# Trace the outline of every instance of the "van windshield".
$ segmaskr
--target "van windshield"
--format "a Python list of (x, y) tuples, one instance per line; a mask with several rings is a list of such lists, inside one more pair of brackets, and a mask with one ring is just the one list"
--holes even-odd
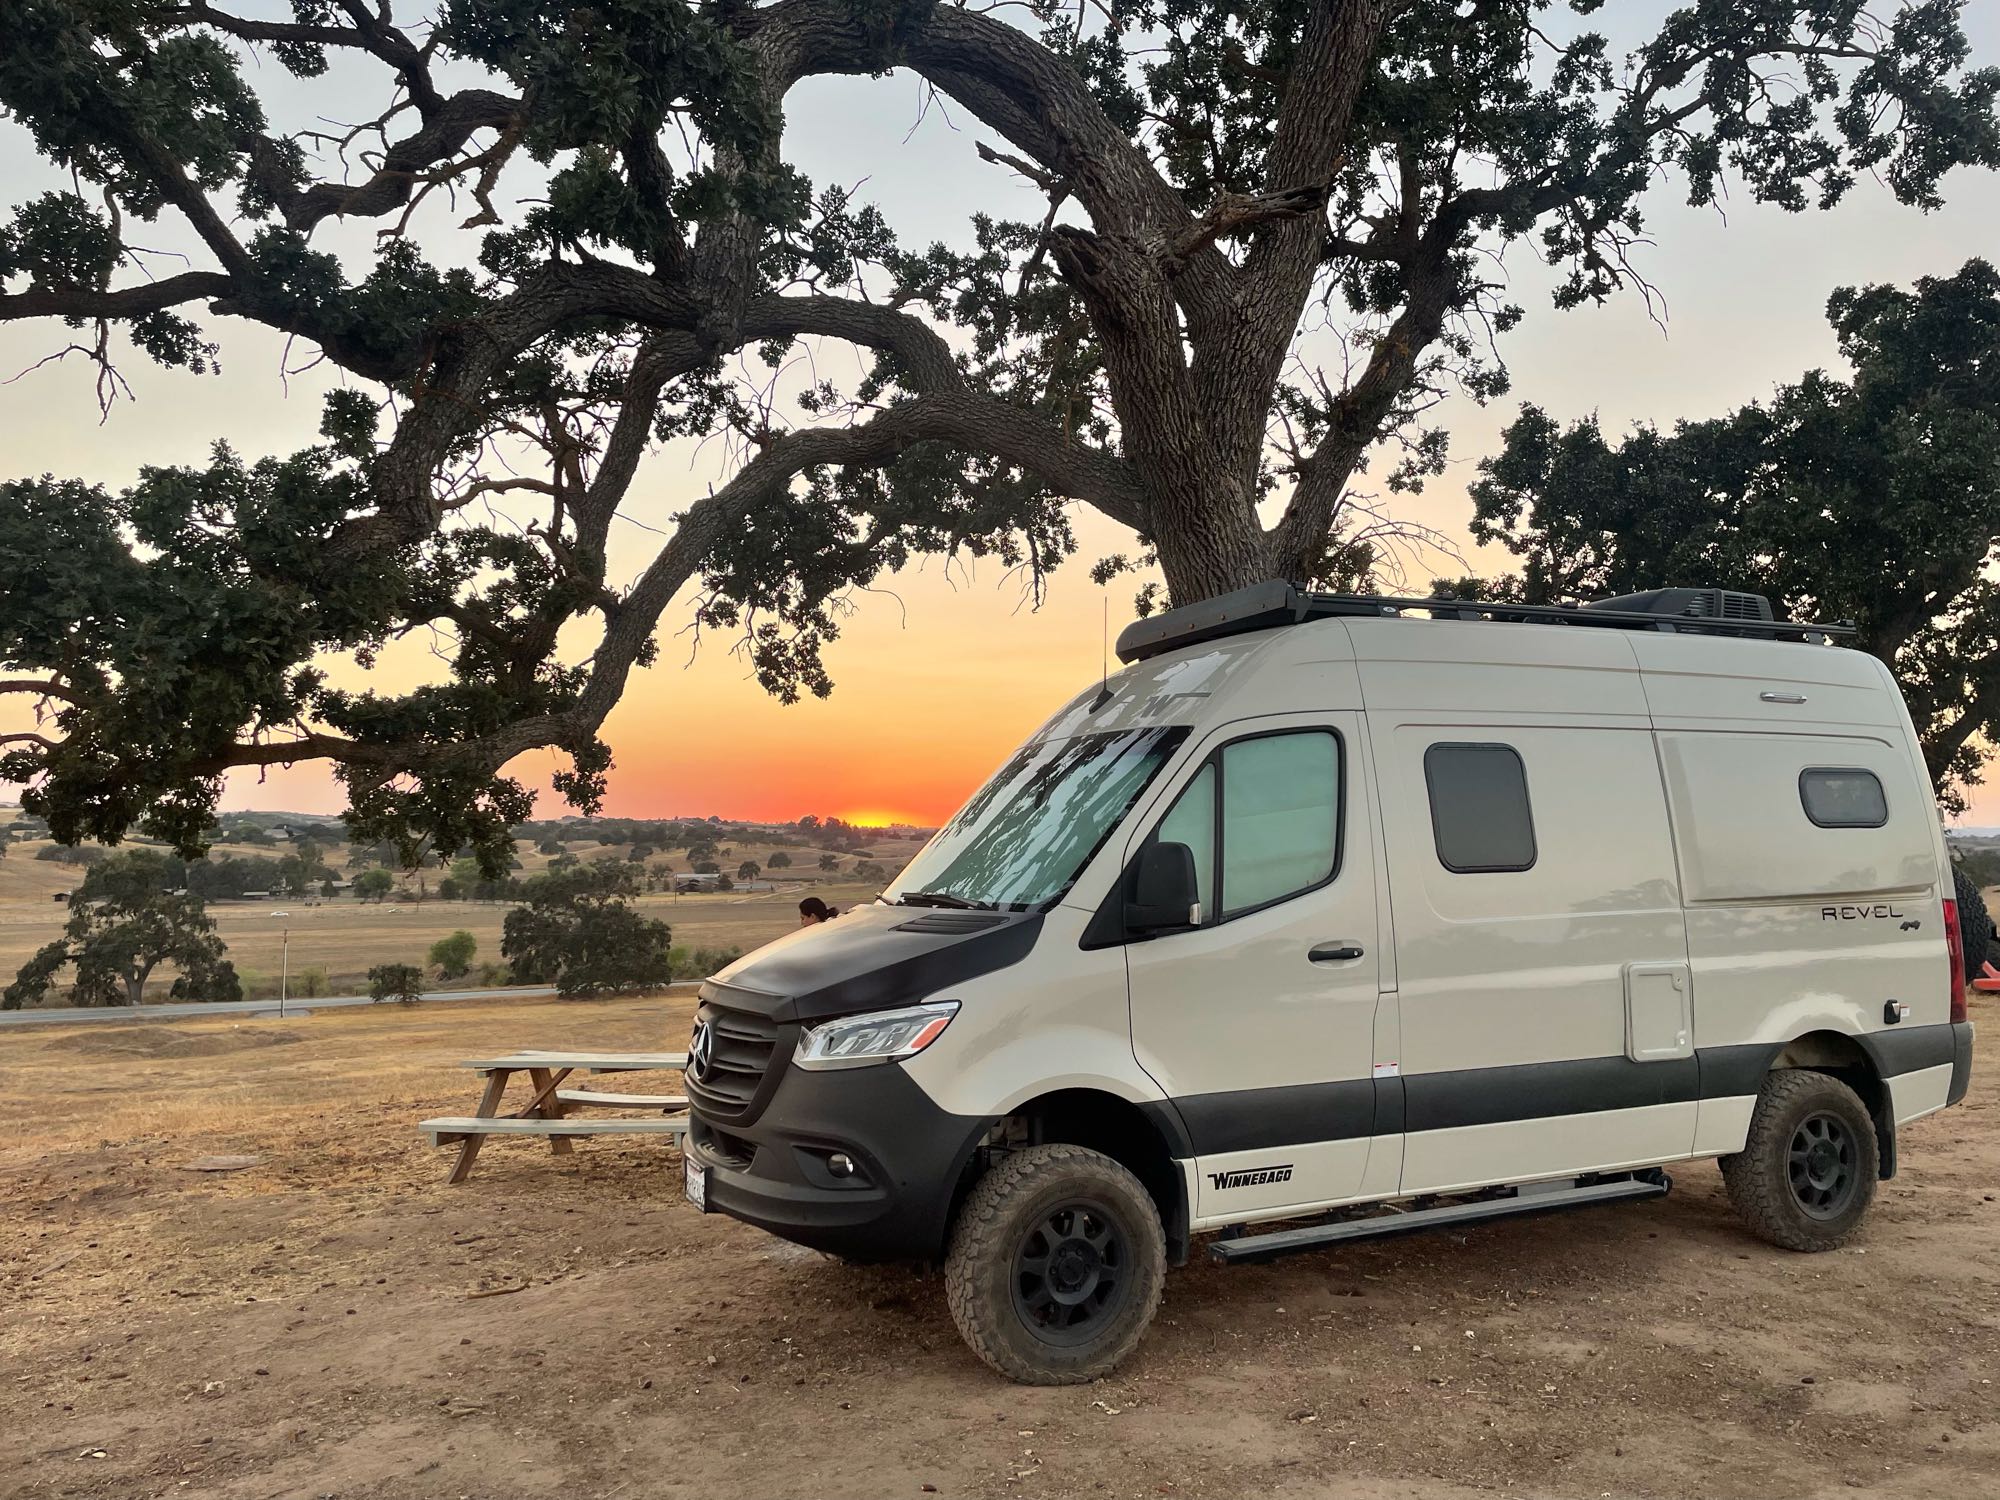
[(899, 876), (888, 899), (900, 904), (1026, 909), (1055, 901), (1064, 894), (1188, 732), (1184, 727), (1153, 727), (1030, 741), (983, 786)]

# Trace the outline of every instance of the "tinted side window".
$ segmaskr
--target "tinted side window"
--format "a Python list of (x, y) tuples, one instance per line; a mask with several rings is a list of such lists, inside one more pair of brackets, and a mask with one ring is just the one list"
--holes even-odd
[(1534, 866), (1536, 846), (1524, 766), (1518, 752), (1510, 745), (1437, 743), (1427, 747), (1424, 760), (1436, 851), (1441, 864), (1454, 873), (1520, 872)]
[(1799, 779), (1800, 797), (1807, 816), (1816, 825), (1823, 828), (1880, 828), (1887, 823), (1888, 815), (1883, 787), (1874, 772), (1861, 768), (1816, 767), (1801, 771)]
[(1177, 842), (1187, 845), (1192, 852), (1197, 872), (1199, 898), (1206, 920), (1213, 920), (1214, 906), (1215, 788), (1215, 769), (1212, 763), (1205, 766), (1177, 800), (1173, 808), (1157, 829), (1154, 839), (1164, 843)]
[(1341, 743), (1333, 732), (1317, 730), (1254, 737), (1225, 745), (1192, 779), (1152, 835), (1154, 841), (1184, 843), (1194, 856), (1205, 926), (1325, 885), (1338, 870), (1341, 833)]
[(1223, 749), (1222, 915), (1229, 916), (1274, 902), (1326, 882), (1334, 872), (1339, 852), (1340, 794), (1339, 744), (1331, 732), (1310, 732), (1267, 736), (1233, 743)]

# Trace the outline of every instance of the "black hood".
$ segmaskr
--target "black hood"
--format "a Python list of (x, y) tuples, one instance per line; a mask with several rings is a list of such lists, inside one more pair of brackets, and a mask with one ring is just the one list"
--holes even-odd
[(793, 932), (731, 964), (701, 987), (701, 997), (734, 1010), (755, 1012), (778, 1022), (808, 1022), (917, 1003), (956, 983), (1005, 968), (1022, 960), (1032, 950), (1043, 921), (1041, 913), (1009, 913), (895, 906), (877, 903), (859, 907), (830, 921)]

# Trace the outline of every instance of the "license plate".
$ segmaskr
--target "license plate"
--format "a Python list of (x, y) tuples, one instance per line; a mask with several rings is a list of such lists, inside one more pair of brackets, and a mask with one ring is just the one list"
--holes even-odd
[(686, 1199), (699, 1210), (706, 1212), (705, 1190), (706, 1186), (706, 1169), (692, 1160), (684, 1160), (684, 1186)]

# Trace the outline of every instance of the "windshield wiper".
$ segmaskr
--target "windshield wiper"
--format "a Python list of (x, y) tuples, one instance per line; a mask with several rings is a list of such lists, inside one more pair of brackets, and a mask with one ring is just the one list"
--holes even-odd
[(955, 909), (994, 909), (994, 903), (977, 901), (946, 892), (905, 892), (898, 897), (897, 905), (931, 906)]

